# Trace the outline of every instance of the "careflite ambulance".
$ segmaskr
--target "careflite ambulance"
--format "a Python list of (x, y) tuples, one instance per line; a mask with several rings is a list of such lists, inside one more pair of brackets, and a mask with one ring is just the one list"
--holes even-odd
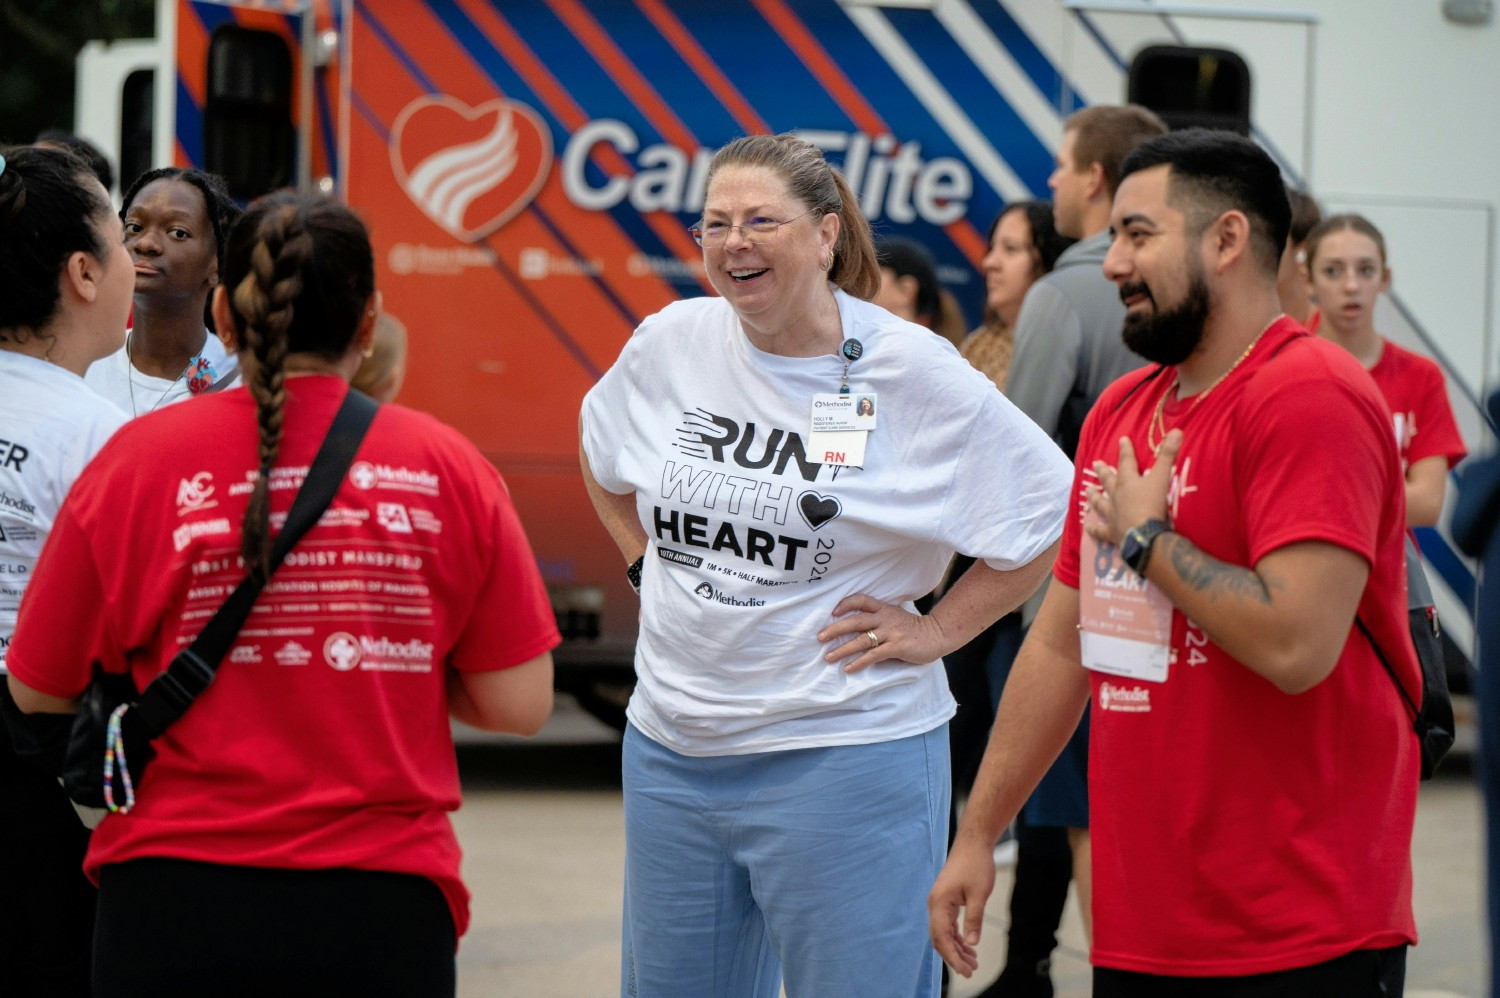
[[(109, 150), (126, 182), (152, 165), (191, 165), (223, 174), (240, 200), (282, 187), (324, 191), (356, 207), (372, 229), (385, 306), (410, 329), (409, 371), (400, 400), (463, 430), (504, 474), (533, 543), (566, 641), (558, 653), (559, 685), (617, 725), (629, 689), (638, 602), (581, 486), (575, 433), (580, 402), (642, 318), (678, 298), (712, 293), (688, 228), (699, 216), (712, 150), (740, 134), (797, 130), (842, 169), (878, 232), (912, 237), (930, 247), (972, 326), (980, 321), (987, 231), (1005, 202), (1045, 196), (1066, 116), (1087, 104), (1137, 99), (1175, 123), (1234, 127), (1253, 135), (1331, 210), (1362, 210), (1387, 232), (1402, 296), (1385, 300), (1378, 328), (1444, 363), (1461, 426), (1475, 450), (1493, 435), (1477, 399), (1498, 380), (1493, 323), (1500, 117), (1467, 107), (1460, 93), (1500, 92), (1500, 52), (1479, 3), (1294, 0), (1291, 12), (1232, 2), (1154, 4), (1130, 0), (317, 0), (255, 3), (159, 0), (154, 39), (89, 45), (79, 57), (77, 130)], [(1474, 571), (1435, 530), (1422, 535), (1458, 669), (1472, 656)], [(1443, 149), (1436, 136), (1461, 136), (1463, 153)]]

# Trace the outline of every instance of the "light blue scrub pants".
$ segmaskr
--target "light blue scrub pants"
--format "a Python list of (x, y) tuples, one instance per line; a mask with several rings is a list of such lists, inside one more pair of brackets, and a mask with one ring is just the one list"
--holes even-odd
[(939, 993), (940, 963), (929, 941), (926, 898), (945, 857), (950, 790), (947, 724), (927, 733), (884, 743), (712, 757), (688, 757), (671, 751), (629, 725), (622, 748), (626, 852), (621, 988), (623, 998), (777, 998), (784, 969), (788, 998), (931, 998)]

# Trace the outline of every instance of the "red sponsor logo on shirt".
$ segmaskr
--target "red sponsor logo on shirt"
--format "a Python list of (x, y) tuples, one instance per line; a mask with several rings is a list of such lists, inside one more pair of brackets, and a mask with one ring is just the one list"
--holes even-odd
[(191, 477), (181, 479), (176, 498), (179, 516), (194, 511), (215, 506), (217, 502), (211, 500), (214, 490), (212, 474), (206, 471), (202, 471)]
[(296, 641), (290, 639), (273, 654), (279, 666), (298, 666), (305, 665), (312, 659), (312, 652)]

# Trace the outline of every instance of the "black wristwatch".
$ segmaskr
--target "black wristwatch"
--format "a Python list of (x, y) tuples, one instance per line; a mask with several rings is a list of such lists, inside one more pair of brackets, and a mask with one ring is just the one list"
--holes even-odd
[(1171, 529), (1167, 523), (1159, 519), (1149, 519), (1144, 523), (1127, 531), (1120, 545), (1120, 554), (1125, 563), (1140, 576), (1145, 576), (1153, 545), (1161, 534)]
[(643, 568), (644, 562), (644, 554), (629, 565), (627, 569), (627, 577), (630, 585), (638, 596), (641, 590)]

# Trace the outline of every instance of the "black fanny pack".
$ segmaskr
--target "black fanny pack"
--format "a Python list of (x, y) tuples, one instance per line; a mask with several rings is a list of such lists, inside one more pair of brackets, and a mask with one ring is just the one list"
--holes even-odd
[(1456, 727), (1451, 697), (1447, 680), (1445, 655), (1437, 613), (1424, 570), (1410, 538), (1406, 542), (1409, 629), (1421, 672), (1420, 705), (1405, 688), (1364, 622), (1356, 618), (1356, 624), (1370, 643), (1405, 704), (1420, 746), (1422, 780), (1430, 780), (1454, 743)]

